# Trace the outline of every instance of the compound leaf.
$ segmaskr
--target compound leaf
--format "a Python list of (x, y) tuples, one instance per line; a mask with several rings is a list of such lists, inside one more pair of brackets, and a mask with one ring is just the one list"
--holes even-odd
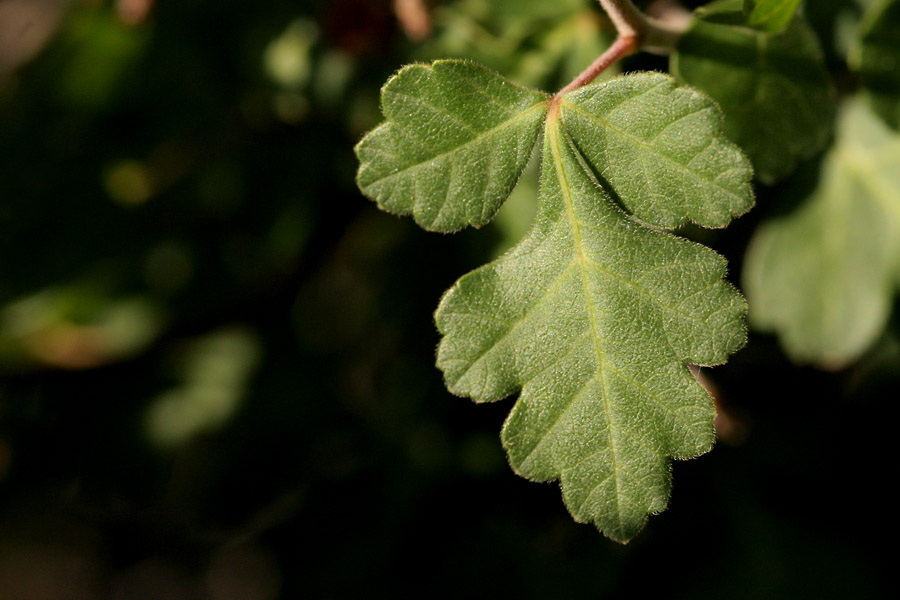
[(900, 264), (900, 136), (885, 126), (863, 103), (856, 101), (845, 108), (840, 119), (837, 142), (825, 159), (818, 187), (796, 212), (762, 225), (749, 246), (743, 280), (751, 305), (751, 324), (758, 329), (777, 332), (784, 349), (795, 361), (840, 369), (857, 358), (880, 336), (889, 316)]
[[(530, 233), (505, 256), (462, 277), (444, 296), (436, 313), (436, 324), (444, 335), (438, 350), (438, 363), (452, 392), (481, 401), (494, 401), (521, 389), (521, 394), (503, 429), (503, 441), (515, 471), (535, 480), (560, 479), (565, 502), (577, 521), (592, 521), (611, 538), (625, 542), (640, 530), (649, 514), (665, 509), (670, 489), (669, 458), (689, 458), (709, 450), (713, 442), (713, 407), (706, 392), (693, 378), (685, 363), (718, 364), (745, 342), (745, 301), (725, 280), (726, 261), (708, 248), (642, 224), (618, 205), (652, 207), (655, 201), (667, 213), (678, 214), (673, 204), (656, 199), (646, 204), (621, 195), (652, 189), (626, 183), (616, 191), (608, 182), (623, 182), (621, 171), (650, 155), (645, 172), (655, 180), (668, 176), (686, 184), (679, 197), (689, 199), (689, 218), (723, 224), (725, 217), (751, 205), (748, 164), (715, 128), (720, 119), (711, 100), (685, 89), (676, 93), (671, 79), (658, 73), (626, 76), (569, 94), (548, 114), (545, 130), (538, 216)], [(692, 114), (722, 151), (712, 158), (699, 151), (694, 161), (657, 161), (660, 145), (647, 144), (645, 133), (660, 131)], [(745, 195), (737, 202), (726, 194), (713, 195), (719, 205), (705, 214), (693, 198), (704, 191), (704, 184), (694, 189), (685, 172), (685, 163), (713, 181), (744, 175), (735, 185)], [(603, 144), (621, 142), (609, 132), (630, 132), (635, 123), (643, 123), (638, 142), (625, 158), (601, 160)], [(592, 146), (594, 165), (580, 147), (586, 147), (587, 116), (604, 119), (606, 129)], [(656, 93), (668, 94), (678, 107), (661, 113)]]
[(477, 64), (456, 60), (441, 60), (428, 65), (417, 64), (404, 67), (386, 83), (382, 91), (382, 110), (387, 120), (362, 139), (355, 150), (360, 163), (357, 179), (359, 187), (383, 209), (398, 214), (411, 214), (423, 228), (436, 231), (455, 231), (468, 225), (481, 226), (490, 220), (511, 191), (532, 154), (546, 110), (547, 95), (520, 87)]
[(745, 0), (745, 10), (748, 14), (747, 23), (751, 26), (778, 34), (787, 27), (799, 7), (801, 0)]
[(854, 53), (853, 60), (862, 77), (863, 83), (870, 93), (873, 105), (877, 112), (895, 129), (900, 129), (900, 0), (882, 0), (869, 7), (860, 24), (860, 41)]
[(824, 147), (831, 132), (834, 96), (827, 74), (821, 49), (815, 34), (800, 15), (796, 15), (783, 32), (777, 34), (752, 28), (746, 23), (739, 0), (725, 0), (697, 10), (697, 17), (671, 56), (671, 72), (680, 80), (701, 89), (718, 102), (725, 114), (725, 133), (751, 157), (759, 179), (767, 184), (778, 181), (793, 171), (799, 159), (810, 156)]

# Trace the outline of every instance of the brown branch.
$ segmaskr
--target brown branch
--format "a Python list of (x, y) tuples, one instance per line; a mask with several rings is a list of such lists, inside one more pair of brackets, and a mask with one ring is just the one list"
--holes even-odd
[(580, 88), (590, 83), (608, 67), (622, 58), (635, 51), (637, 47), (636, 37), (632, 35), (626, 36), (620, 34), (610, 47), (588, 67), (571, 82), (557, 93), (556, 97), (558, 98), (573, 90)]
[(687, 22), (672, 24), (649, 17), (640, 12), (630, 0), (598, 0), (616, 28), (618, 35), (613, 44), (587, 68), (555, 95), (554, 101), (558, 102), (561, 97), (569, 92), (589, 84), (607, 68), (624, 57), (638, 50), (659, 54), (668, 54), (673, 51), (678, 40), (687, 26)]

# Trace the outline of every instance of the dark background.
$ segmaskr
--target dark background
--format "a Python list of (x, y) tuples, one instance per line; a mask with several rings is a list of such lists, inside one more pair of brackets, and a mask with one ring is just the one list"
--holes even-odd
[[(0, 599), (224, 599), (413, 597), (631, 598), (653, 593), (669, 598), (882, 598), (888, 595), (895, 539), (899, 324), (858, 365), (836, 374), (791, 365), (771, 337), (751, 334), (748, 345), (725, 366), (703, 371), (721, 403), (720, 442), (706, 457), (674, 464), (671, 506), (626, 547), (611, 542), (590, 526), (573, 523), (554, 484), (533, 484), (515, 476), (507, 465), (497, 434), (513, 400), (480, 406), (447, 393), (433, 359), (438, 337), (431, 316), (440, 296), (460, 275), (494, 256), (528, 225), (528, 199), (483, 230), (442, 237), (379, 211), (356, 189), (353, 144), (379, 121), (378, 90), (390, 73), (406, 62), (447, 55), (476, 57), (508, 75), (530, 73), (527, 83), (554, 90), (609, 31), (591, 2), (443, 2), (435, 9), (433, 36), (417, 42), (414, 24), (400, 24), (388, 0), (116, 1), (1, 0), (0, 5)], [(758, 208), (725, 231), (697, 235), (728, 257), (736, 283), (746, 242), (761, 218), (778, 210), (815, 181), (815, 158), (787, 183), (759, 191)], [(839, 85), (853, 86), (836, 49), (839, 14), (858, 14), (854, 1), (809, 3)], [(575, 8), (588, 28), (583, 47), (545, 48), (540, 36)], [(637, 55), (624, 63), (627, 69), (665, 69), (665, 59)], [(536, 55), (529, 70), (516, 60)]]

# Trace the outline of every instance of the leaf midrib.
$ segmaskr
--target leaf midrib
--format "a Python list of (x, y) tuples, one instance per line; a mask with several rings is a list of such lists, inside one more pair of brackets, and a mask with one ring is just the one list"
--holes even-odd
[[(511, 127), (536, 111), (545, 109), (548, 102), (542, 101), (517, 114), (513, 117), (490, 129), (485, 131), (457, 146), (448, 150), (434, 155), (425, 160), (417, 162), (385, 175), (371, 181), (368, 186), (380, 184), (399, 176), (403, 175), (408, 171), (421, 167), (427, 163), (443, 159), (467, 148), (475, 143), (491, 137), (506, 128)], [(405, 127), (395, 121), (389, 121), (401, 130), (406, 131)]]
[[(569, 184), (565, 176), (559, 137), (560, 133), (560, 109), (556, 108), (547, 118), (546, 131), (562, 198), (573, 234), (573, 243), (576, 253), (575, 259), (581, 271), (584, 298), (597, 361), (597, 372), (596, 377), (600, 380), (605, 413), (607, 420), (608, 445), (616, 488), (616, 512), (619, 528), (622, 528), (620, 467), (617, 456), (612, 415), (604, 366), (604, 354), (600, 342), (600, 336), (588, 283), (587, 258), (585, 254), (581, 235), (580, 222), (575, 213)], [(596, 485), (587, 496), (585, 502), (601, 483)]]

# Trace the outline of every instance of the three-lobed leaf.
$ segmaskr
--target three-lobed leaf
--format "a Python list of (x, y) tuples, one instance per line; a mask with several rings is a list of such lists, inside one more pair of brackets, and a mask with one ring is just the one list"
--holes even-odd
[[(560, 479), (565, 502), (578, 521), (592, 521), (611, 538), (625, 542), (639, 532), (648, 515), (666, 508), (670, 484), (668, 458), (690, 458), (708, 450), (713, 442), (713, 408), (706, 392), (696, 382), (684, 363), (717, 364), (743, 344), (745, 303), (736, 290), (724, 281), (725, 260), (705, 247), (640, 224), (617, 206), (615, 192), (594, 176), (601, 171), (617, 177), (638, 154), (617, 159), (581, 153), (589, 131), (582, 119), (602, 119), (606, 133), (638, 128), (634, 138), (647, 140), (685, 120), (685, 114), (698, 114), (715, 124), (719, 117), (710, 101), (658, 74), (641, 74), (585, 88), (564, 97), (558, 115), (551, 113), (545, 131), (539, 212), (533, 230), (508, 255), (463, 277), (445, 296), (435, 316), (443, 337), (437, 357), (451, 391), (482, 401), (499, 399), (521, 388), (521, 394), (504, 427), (502, 438), (514, 469), (525, 477), (540, 480)], [(656, 179), (668, 175), (685, 186), (672, 199), (655, 198), (666, 211), (676, 210), (681, 198), (695, 199), (704, 193), (682, 173), (691, 162), (676, 148), (667, 166), (645, 171)], [(742, 172), (744, 200), (737, 213), (749, 208), (749, 164), (716, 131), (692, 153), (703, 161), (704, 148), (721, 144), (731, 160), (721, 172), (727, 180)], [(642, 151), (653, 157), (666, 154), (644, 141)], [(659, 97), (668, 97), (671, 110), (659, 113)], [(705, 186), (717, 190), (714, 176)]]
[(889, 317), (900, 270), (900, 135), (887, 128), (859, 99), (843, 108), (835, 145), (825, 158), (818, 187), (795, 212), (761, 225), (750, 244), (744, 270), (744, 286), (751, 304), (750, 321), (755, 328), (777, 332), (785, 350), (796, 362), (811, 363), (830, 368), (840, 368), (855, 360), (877, 340)]
[[(625, 542), (639, 531), (649, 515), (666, 507), (670, 489), (669, 458), (690, 458), (708, 450), (714, 441), (712, 404), (685, 364), (719, 364), (744, 343), (746, 304), (738, 292), (724, 280), (726, 261), (710, 249), (663, 231), (688, 221), (719, 228), (752, 206), (750, 162), (723, 136), (720, 112), (708, 97), (678, 85), (665, 74), (643, 73), (594, 84), (542, 104), (523, 103), (520, 114), (546, 110), (538, 215), (530, 232), (503, 257), (462, 277), (445, 295), (434, 317), (442, 336), (437, 360), (450, 390), (480, 402), (497, 400), (521, 390), (501, 436), (515, 471), (537, 481), (559, 479), (567, 506), (578, 521), (592, 521), (611, 538)], [(371, 152), (371, 134), (358, 147), (365, 171), (386, 173), (393, 157)], [(402, 131), (417, 137), (432, 126), (430, 120), (413, 114), (393, 135), (396, 148), (403, 144)], [(418, 214), (436, 214), (447, 202), (442, 196), (420, 195)], [(518, 177), (518, 156), (530, 154), (523, 142), (507, 155), (508, 177)], [(430, 93), (430, 80), (420, 77), (422, 95)], [(479, 111), (482, 105), (474, 97), (467, 110)], [(449, 71), (451, 60), (434, 64)]]
[(831, 132), (834, 97), (817, 37), (801, 16), (797, 14), (781, 33), (775, 33), (750, 27), (743, 12), (740, 0), (723, 0), (698, 9), (696, 19), (682, 38), (671, 58), (671, 72), (681, 81), (701, 89), (718, 102), (725, 114), (725, 129), (730, 139), (738, 144), (752, 159), (758, 178), (765, 183), (773, 183), (791, 174), (800, 159), (813, 155), (824, 147)]

